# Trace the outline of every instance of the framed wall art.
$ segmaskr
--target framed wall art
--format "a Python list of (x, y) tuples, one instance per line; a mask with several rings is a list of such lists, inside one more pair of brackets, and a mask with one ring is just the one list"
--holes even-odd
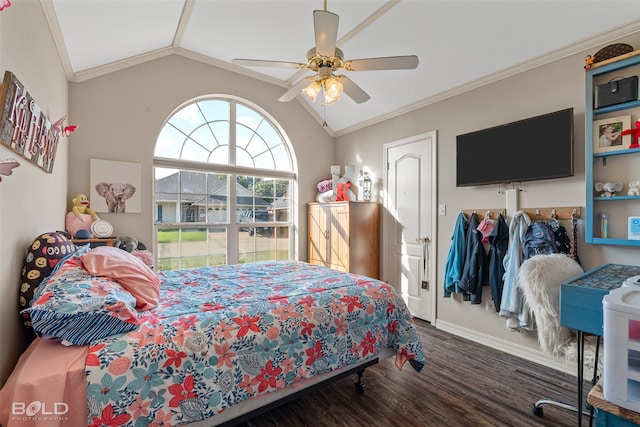
[(594, 154), (622, 150), (628, 147), (631, 139), (629, 135), (622, 136), (622, 131), (630, 128), (631, 122), (631, 116), (620, 116), (611, 118), (596, 120), (593, 123), (593, 150)]
[(140, 194), (141, 178), (141, 164), (137, 163), (92, 159), (90, 161), (90, 170), (91, 206), (94, 211), (98, 213), (141, 213), (141, 198)]

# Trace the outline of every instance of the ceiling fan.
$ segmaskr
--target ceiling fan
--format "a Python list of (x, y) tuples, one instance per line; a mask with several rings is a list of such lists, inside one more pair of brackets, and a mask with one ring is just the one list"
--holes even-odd
[(357, 103), (363, 103), (370, 99), (369, 95), (344, 74), (335, 74), (338, 70), (355, 71), (386, 70), (415, 69), (418, 65), (418, 58), (414, 55), (345, 60), (343, 51), (336, 47), (339, 16), (326, 10), (326, 0), (325, 9), (313, 11), (315, 40), (315, 47), (307, 51), (307, 59), (305, 63), (251, 59), (233, 59), (232, 63), (244, 66), (257, 66), (300, 69), (314, 71), (314, 75), (303, 78), (296, 83), (277, 100), (287, 102), (295, 98), (300, 91), (314, 102), (318, 94), (323, 90), (324, 105), (336, 103), (343, 92)]

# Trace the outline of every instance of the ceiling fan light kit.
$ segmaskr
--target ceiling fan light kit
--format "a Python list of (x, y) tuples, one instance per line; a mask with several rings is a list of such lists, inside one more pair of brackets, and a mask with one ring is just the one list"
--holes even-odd
[(278, 100), (282, 102), (288, 102), (297, 96), (300, 92), (314, 103), (319, 93), (323, 91), (323, 105), (328, 105), (338, 102), (343, 92), (358, 104), (365, 102), (370, 99), (369, 95), (345, 75), (334, 73), (339, 70), (352, 71), (387, 70), (415, 69), (419, 62), (416, 55), (370, 58), (345, 61), (343, 51), (337, 47), (337, 39), (339, 16), (326, 10), (326, 0), (324, 10), (317, 10), (313, 12), (314, 21), (315, 47), (308, 51), (306, 63), (298, 63), (281, 61), (248, 59), (232, 59), (233, 64), (248, 66), (262, 66), (284, 68), (293, 68), (312, 71), (316, 75), (305, 77), (298, 81), (283, 95)]
[(302, 93), (306, 96), (313, 102), (315, 102), (318, 95), (322, 87), (322, 86), (319, 82), (314, 80), (313, 82), (303, 89), (302, 88)]
[(332, 77), (329, 77), (324, 82), (324, 86), (325, 104), (333, 104), (339, 100), (340, 96), (343, 92), (343, 85), (339, 81)]

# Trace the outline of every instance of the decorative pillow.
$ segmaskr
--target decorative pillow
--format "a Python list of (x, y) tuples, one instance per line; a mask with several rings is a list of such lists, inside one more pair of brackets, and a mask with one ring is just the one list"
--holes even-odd
[[(32, 244), (28, 247), (23, 264), (21, 276), (21, 284), (19, 298), (19, 306), (21, 310), (31, 306), (35, 292), (38, 287), (52, 272), (61, 259), (71, 254), (76, 250), (75, 246), (66, 232), (51, 232), (42, 234), (35, 239)], [(27, 315), (24, 324), (30, 326)]]
[(93, 249), (81, 257), (84, 267), (90, 274), (114, 279), (126, 290), (136, 298), (136, 307), (140, 310), (148, 310), (157, 306), (159, 297), (160, 279), (142, 260), (128, 252), (115, 247), (101, 246)]
[(108, 278), (90, 276), (83, 268), (78, 256), (72, 256), (56, 272), (49, 280), (38, 288), (35, 300), (31, 307), (21, 312), (30, 315), (33, 329), (39, 334), (57, 338), (65, 342), (77, 345), (87, 344), (94, 340), (137, 329), (137, 312), (135, 308), (135, 298), (127, 292), (115, 281)]

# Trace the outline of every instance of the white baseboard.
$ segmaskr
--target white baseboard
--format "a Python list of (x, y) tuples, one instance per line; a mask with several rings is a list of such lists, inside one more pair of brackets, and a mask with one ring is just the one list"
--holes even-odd
[(452, 323), (441, 320), (437, 320), (434, 325), (436, 328), (452, 334), (521, 358), (531, 362), (535, 363), (573, 375), (577, 377), (577, 365), (573, 362), (554, 358), (546, 355), (540, 350), (516, 344), (512, 342), (494, 337), (477, 331), (464, 328)]

